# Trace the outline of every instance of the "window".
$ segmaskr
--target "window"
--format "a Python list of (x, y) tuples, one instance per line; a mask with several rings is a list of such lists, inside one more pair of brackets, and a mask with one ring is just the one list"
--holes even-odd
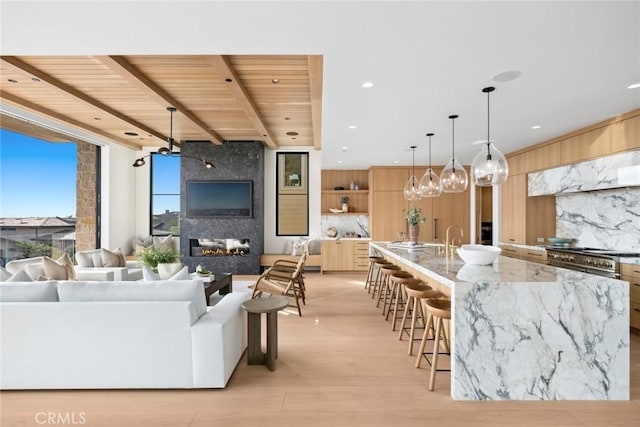
[(180, 157), (175, 155), (166, 156), (154, 153), (151, 157), (151, 215), (150, 222), (151, 228), (150, 235), (167, 235), (169, 234), (179, 235), (180, 193)]
[(276, 236), (289, 236), (294, 235), (305, 236), (309, 234), (308, 215), (308, 152), (278, 152), (277, 157), (277, 191), (276, 214)]

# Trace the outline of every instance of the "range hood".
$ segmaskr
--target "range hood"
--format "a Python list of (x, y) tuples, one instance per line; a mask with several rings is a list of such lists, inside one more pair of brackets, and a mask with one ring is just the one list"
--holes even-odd
[(554, 195), (628, 187), (640, 186), (640, 151), (631, 151), (574, 164), (528, 174), (528, 196)]

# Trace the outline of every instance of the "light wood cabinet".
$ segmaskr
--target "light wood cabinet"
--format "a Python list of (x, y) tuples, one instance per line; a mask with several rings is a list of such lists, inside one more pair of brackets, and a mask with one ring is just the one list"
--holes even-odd
[(410, 167), (381, 167), (375, 166), (370, 168), (369, 173), (369, 183), (372, 191), (402, 191), (410, 176)]
[(403, 191), (377, 191), (373, 190), (371, 194), (372, 196), (371, 210), (369, 218), (369, 222), (370, 234), (373, 240), (382, 241), (392, 241), (398, 239), (397, 232), (406, 230), (406, 221), (402, 210), (408, 208), (408, 203), (404, 198)]
[(561, 151), (559, 143), (553, 143), (525, 152), (525, 168), (526, 172), (530, 172), (553, 168), (561, 165)]
[(353, 241), (347, 240), (322, 240), (322, 271), (348, 271), (353, 269)]
[(559, 142), (560, 146), (560, 159), (563, 164), (568, 164), (591, 159), (611, 153), (611, 135), (610, 126), (606, 126), (565, 139)]
[(628, 281), (629, 283), (630, 307), (630, 326), (640, 329), (640, 265), (620, 264), (621, 280)]
[(525, 260), (543, 264), (547, 264), (547, 252), (544, 250), (540, 250), (528, 248), (521, 248), (521, 257)]
[(502, 250), (501, 255), (503, 256), (521, 259), (523, 250), (522, 248), (504, 245), (499, 245), (499, 246)]
[(617, 152), (640, 148), (640, 116), (635, 116), (611, 125), (611, 152)]
[(500, 186), (501, 196), (501, 225), (500, 236), (502, 242), (526, 244), (526, 220), (527, 186), (527, 177), (525, 173), (518, 175), (510, 175), (505, 183)]
[(322, 271), (367, 271), (369, 264), (368, 260), (369, 250), (369, 241), (345, 240), (324, 240), (322, 243)]
[(507, 160), (509, 167), (509, 175), (517, 175), (526, 172), (526, 157), (525, 153), (524, 153), (508, 157)]

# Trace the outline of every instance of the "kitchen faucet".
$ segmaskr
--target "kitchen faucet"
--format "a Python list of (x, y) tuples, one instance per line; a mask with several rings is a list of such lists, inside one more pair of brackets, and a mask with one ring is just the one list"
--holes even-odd
[(455, 247), (453, 243), (453, 238), (450, 242), (449, 238), (449, 234), (450, 230), (456, 227), (460, 228), (460, 243), (463, 236), (464, 238), (464, 233), (462, 227), (458, 225), (451, 225), (446, 229), (445, 246), (445, 256), (449, 256), (453, 257)]

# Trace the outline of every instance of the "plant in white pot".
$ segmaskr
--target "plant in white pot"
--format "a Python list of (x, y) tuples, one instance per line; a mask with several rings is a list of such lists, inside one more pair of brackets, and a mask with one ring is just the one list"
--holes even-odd
[(342, 196), (341, 200), (342, 206), (342, 211), (346, 213), (347, 211), (348, 213), (349, 206), (348, 208), (349, 197), (347, 196)]
[(422, 216), (421, 208), (415, 206), (411, 206), (408, 210), (404, 210), (407, 223), (409, 227), (409, 239), (410, 243), (414, 244), (418, 244), (419, 232), (419, 224), (426, 222), (426, 217)]
[(141, 262), (146, 265), (154, 271), (156, 271), (161, 279), (167, 279), (175, 274), (182, 268), (182, 264), (180, 261), (180, 254), (173, 248), (169, 248), (161, 250), (154, 247), (152, 247), (143, 251), (140, 257)]

